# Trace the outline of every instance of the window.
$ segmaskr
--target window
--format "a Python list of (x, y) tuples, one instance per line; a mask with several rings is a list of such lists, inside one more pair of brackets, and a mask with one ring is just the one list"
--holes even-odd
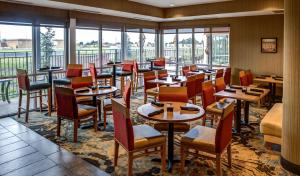
[(141, 62), (146, 62), (147, 60), (156, 58), (156, 36), (155, 29), (142, 29), (141, 39), (142, 57)]
[(122, 42), (121, 41), (122, 36), (121, 35), (121, 29), (106, 28), (102, 28), (102, 65), (108, 64), (106, 63), (109, 61), (121, 61)]
[(170, 71), (176, 72), (177, 60), (177, 42), (176, 29), (169, 29), (163, 31), (163, 55), (166, 59), (166, 69)]
[(140, 30), (137, 28), (128, 28), (130, 29), (126, 29), (125, 36), (125, 59), (128, 60), (135, 60), (140, 61)]
[(40, 38), (40, 49), (39, 56), (37, 56), (37, 69), (39, 68), (52, 67), (60, 67), (65, 68), (65, 58), (64, 47), (65, 43), (64, 36), (64, 28), (60, 27), (44, 26), (40, 26), (42, 27), (38, 27), (38, 35)]
[(204, 65), (208, 65), (209, 63), (209, 55), (210, 37), (209, 28), (195, 28), (194, 31), (194, 47), (195, 55), (194, 53), (195, 60), (195, 64)]
[(227, 27), (214, 27), (216, 28), (212, 28), (212, 65), (215, 66), (229, 66), (229, 28)]
[(77, 63), (82, 64), (83, 64), (83, 68), (88, 68), (88, 64), (91, 63), (95, 63), (96, 67), (100, 67), (101, 64), (99, 54), (99, 30), (91, 29), (76, 29), (76, 43), (77, 59)]
[[(179, 67), (186, 65), (189, 65), (193, 63), (192, 52), (192, 42), (193, 44), (192, 35), (192, 30), (191, 28), (187, 28), (185, 29), (178, 29), (178, 61)], [(181, 68), (178, 69), (181, 70)]]

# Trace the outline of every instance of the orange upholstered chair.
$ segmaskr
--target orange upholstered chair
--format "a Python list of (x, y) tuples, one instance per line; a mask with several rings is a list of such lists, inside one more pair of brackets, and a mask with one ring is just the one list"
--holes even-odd
[(145, 72), (144, 75), (144, 104), (148, 103), (147, 102), (148, 95), (153, 96), (154, 96), (155, 100), (158, 94), (158, 91), (156, 89), (157, 85), (152, 83), (147, 82), (150, 80), (152, 80), (156, 79), (156, 76), (154, 71), (149, 71), (151, 72)]
[(222, 69), (218, 69), (216, 72), (216, 78), (215, 76), (216, 79), (224, 76), (223, 75), (224, 70)]
[(168, 71), (166, 70), (158, 70), (157, 73), (158, 74), (158, 78), (163, 78), (168, 77)]
[(251, 71), (252, 70), (248, 70), (246, 71), (245, 72), (245, 73), (247, 77), (247, 81), (248, 85), (254, 84), (253, 83), (253, 75)]
[(139, 78), (142, 77), (143, 77), (143, 73), (151, 71), (150, 69), (146, 69), (146, 68), (143, 69), (139, 68), (139, 66), (136, 60), (135, 59), (133, 68), (134, 74), (134, 81), (133, 85), (136, 92), (137, 91), (139, 82)]
[(215, 91), (218, 92), (224, 90), (226, 87), (226, 85), (223, 77), (219, 78), (218, 77), (215, 81)]
[[(216, 102), (216, 99), (214, 95), (215, 91), (214, 87), (212, 83), (212, 81), (206, 81), (202, 83), (202, 105), (205, 110), (206, 110), (207, 106), (208, 106)], [(207, 114), (204, 118), (203, 116), (203, 121), (202, 125), (205, 126), (206, 120), (208, 119), (208, 115)], [(211, 124), (213, 124), (213, 121), (215, 117), (213, 116), (215, 115), (211, 115), (210, 120), (211, 120)]]
[(239, 74), (240, 85), (243, 86), (249, 86), (248, 79), (246, 74), (245, 71), (240, 71)]
[(74, 142), (77, 142), (77, 133), (79, 125), (90, 120), (94, 120), (94, 127), (96, 132), (98, 127), (97, 118), (97, 109), (94, 107), (86, 105), (77, 104), (77, 102), (73, 89), (62, 87), (56, 87), (55, 90), (56, 97), (57, 103), (57, 136), (61, 136), (60, 135), (61, 120), (64, 119), (72, 120), (74, 123), (74, 136), (73, 138)]
[(188, 98), (193, 101), (194, 105), (196, 102), (196, 75), (191, 75), (193, 76), (188, 76), (187, 78), (186, 85), (188, 93)]
[(99, 80), (103, 82), (104, 80), (104, 85), (108, 85), (106, 84), (107, 82), (107, 80), (109, 80), (109, 84), (112, 85), (112, 78), (113, 78), (112, 74), (106, 73), (100, 73), (100, 75), (97, 71), (96, 66), (95, 68), (95, 63), (89, 63), (90, 76), (91, 75), (93, 79), (94, 84), (95, 82), (97, 85)]
[(82, 77), (82, 73), (83, 69), (82, 68), (82, 64), (68, 64), (67, 67), (66, 73), (66, 77), (64, 78), (54, 79), (53, 82), (54, 86), (57, 85), (65, 86), (69, 86), (71, 83), (71, 78), (78, 77)]
[(200, 73), (202, 74), (198, 74), (194, 75), (196, 76), (196, 95), (202, 95), (202, 84), (205, 80), (205, 73)]
[(181, 171), (184, 175), (185, 160), (188, 155), (191, 155), (203, 157), (202, 155), (198, 153), (199, 151), (215, 155), (216, 157), (216, 172), (218, 176), (222, 174), (221, 160), (221, 156), (224, 150), (227, 149), (228, 165), (231, 169), (231, 150), (232, 128), (232, 124), (234, 112), (234, 104), (228, 104), (223, 111), (222, 116), (216, 129), (211, 128), (202, 126), (197, 126), (193, 128), (182, 137), (181, 142)]
[(128, 155), (128, 166), (127, 175), (129, 176), (133, 175), (133, 158), (141, 157), (155, 153), (160, 153), (162, 165), (161, 168), (162, 176), (164, 172), (166, 165), (166, 137), (161, 134), (160, 132), (145, 124), (133, 126), (130, 117), (130, 111), (128, 107), (127, 108), (123, 99), (112, 99), (112, 107), (114, 123), (114, 138), (115, 142), (114, 151), (114, 166), (116, 167), (118, 162), (119, 148), (120, 144), (126, 151)]
[(185, 66), (183, 67), (182, 68), (182, 75), (184, 76), (188, 76), (188, 74), (190, 71), (190, 70), (189, 66)]
[(118, 76), (121, 78), (121, 84), (120, 82), (121, 88), (121, 93), (123, 93), (124, 89), (124, 82), (126, 77), (129, 76), (132, 81), (131, 83), (133, 84), (133, 71), (134, 61), (132, 60), (125, 60), (122, 62), (122, 66), (121, 71), (117, 71), (116, 74)]
[(197, 65), (191, 65), (190, 68), (191, 71), (197, 71), (198, 70)]
[(88, 77), (75, 77), (71, 79), (71, 87), (74, 89), (85, 87), (93, 86), (93, 80), (91, 76), (86, 76)]
[(161, 70), (165, 69), (165, 66), (166, 62), (164, 57), (159, 57), (161, 58), (157, 58), (153, 63), (153, 69), (156, 70)]
[(231, 68), (229, 67), (228, 66), (225, 70), (224, 76), (224, 80), (226, 85), (230, 85), (231, 83)]

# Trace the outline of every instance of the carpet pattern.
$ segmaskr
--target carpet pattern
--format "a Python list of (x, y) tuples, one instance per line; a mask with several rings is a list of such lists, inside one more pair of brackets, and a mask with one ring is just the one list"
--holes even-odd
[[(56, 137), (56, 118), (54, 114), (52, 117), (45, 116), (38, 112), (30, 112), (29, 124), (24, 124), (24, 114), (20, 119), (13, 117), (18, 121), (45, 137), (61, 146), (63, 148), (75, 154), (108, 173), (112, 175), (126, 175), (127, 171), (127, 156), (125, 151), (120, 146), (118, 166), (114, 169), (113, 164), (114, 149), (113, 126), (112, 117), (108, 116), (109, 125), (105, 131), (103, 130), (96, 132), (92, 129), (79, 129), (78, 134), (78, 143), (73, 143), (73, 124), (64, 120), (62, 124), (62, 130), (60, 139)], [(280, 162), (280, 153), (275, 151), (270, 151), (265, 148), (263, 142), (263, 137), (259, 132), (259, 123), (261, 119), (267, 112), (267, 108), (258, 108), (251, 104), (250, 111), (250, 123), (254, 122), (250, 128), (243, 126), (241, 135), (234, 135), (232, 143), (232, 168), (228, 169), (226, 151), (222, 157), (222, 169), (223, 175), (263, 175), (270, 176), (277, 175), (281, 176), (290, 174), (281, 167)], [(195, 158), (189, 155), (188, 160), (190, 160), (185, 169), (185, 175), (215, 175), (215, 162), (206, 158)], [(152, 155), (152, 156), (135, 159), (133, 163), (133, 167), (134, 175), (138, 175), (148, 176), (161, 174), (160, 163), (152, 161), (150, 159), (159, 158), (159, 155)], [(143, 103), (143, 93), (139, 92), (132, 96), (131, 110), (131, 114), (134, 124), (147, 124), (152, 125), (155, 123), (144, 119), (136, 114), (137, 107)], [(180, 134), (175, 134), (175, 158), (179, 158), (179, 148)], [(179, 175), (179, 164), (175, 164), (172, 174), (166, 172), (166, 175)], [(191, 126), (201, 125), (201, 119), (191, 123)], [(274, 146), (275, 150), (280, 151), (280, 146)]]

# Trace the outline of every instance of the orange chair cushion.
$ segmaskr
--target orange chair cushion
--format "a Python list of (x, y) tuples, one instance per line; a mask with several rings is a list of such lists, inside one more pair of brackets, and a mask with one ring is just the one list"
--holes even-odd
[(166, 142), (166, 138), (161, 133), (150, 126), (148, 125), (135, 125), (137, 126), (133, 126), (134, 136), (134, 149), (138, 149), (143, 148), (150, 147), (157, 144), (162, 144)]
[(97, 112), (97, 108), (95, 107), (86, 105), (78, 104), (78, 116), (80, 117), (89, 116), (87, 115), (92, 115), (93, 113)]

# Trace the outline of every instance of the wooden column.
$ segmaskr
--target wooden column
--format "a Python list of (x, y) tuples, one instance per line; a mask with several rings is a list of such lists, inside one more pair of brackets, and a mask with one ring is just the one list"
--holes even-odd
[(284, 18), (284, 75), (283, 98), (283, 116), (282, 139), (281, 164), (287, 170), (300, 175), (300, 9), (300, 0), (284, 0), (284, 7), (285, 11)]
[(69, 63), (72, 64), (76, 64), (76, 59), (77, 61), (76, 56), (76, 20), (75, 18), (71, 18), (70, 20), (69, 29)]

